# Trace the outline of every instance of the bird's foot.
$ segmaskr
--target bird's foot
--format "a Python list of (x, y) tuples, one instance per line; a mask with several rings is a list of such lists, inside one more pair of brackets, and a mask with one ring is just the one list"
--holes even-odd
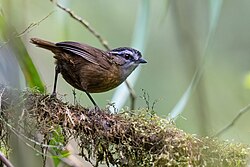
[(57, 97), (57, 96), (56, 92), (53, 92), (50, 96), (50, 98), (56, 99)]

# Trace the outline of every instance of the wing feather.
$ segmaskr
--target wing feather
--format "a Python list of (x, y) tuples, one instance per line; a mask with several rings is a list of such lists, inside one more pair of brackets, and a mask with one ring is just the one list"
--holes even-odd
[(106, 52), (88, 45), (84, 44), (79, 44), (81, 43), (66, 41), (68, 42), (62, 42), (56, 43), (56, 46), (62, 49), (75, 54), (76, 55), (80, 56), (86, 60), (90, 62), (100, 66), (106, 69), (111, 65), (109, 65), (109, 61), (103, 61), (108, 57), (103, 55), (107, 54)]

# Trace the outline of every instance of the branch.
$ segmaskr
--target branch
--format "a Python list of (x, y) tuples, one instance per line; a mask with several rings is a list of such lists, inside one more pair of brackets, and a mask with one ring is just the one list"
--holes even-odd
[(57, 7), (58, 7), (69, 14), (73, 19), (77, 21), (93, 34), (100, 42), (107, 50), (111, 50), (110, 49), (106, 40), (103, 39), (101, 35), (94, 30), (94, 28), (92, 28), (88, 22), (80, 17), (78, 15), (74, 14), (74, 12), (68, 8), (63, 7), (63, 6), (56, 2)]
[[(26, 34), (30, 32), (36, 27), (50, 16), (53, 12), (50, 12), (49, 14), (44, 17), (40, 20), (36, 22), (31, 23), (29, 26), (19, 33), (15, 31), (13, 31), (10, 35), (10, 36), (4, 38), (8, 38), (4, 40), (7, 40), (2, 42), (1, 41), (0, 49), (2, 48), (12, 40), (16, 40), (14, 39), (19, 38)], [(8, 28), (11, 28), (6, 25), (5, 26), (7, 27), (4, 27), (10, 29)], [(3, 17), (0, 13), (0, 18), (1, 16), (3, 20)], [(7, 24), (8, 23), (3, 23), (6, 24)]]
[(135, 91), (131, 86), (127, 80), (125, 80), (125, 83), (130, 93), (131, 101), (131, 105), (130, 109), (132, 110), (136, 109), (135, 108), (136, 95)]
[[(63, 102), (59, 99), (54, 99), (47, 95), (41, 94), (37, 92), (26, 91), (22, 92), (10, 89), (0, 85), (0, 92), (3, 92), (1, 98), (1, 105), (2, 109), (0, 123), (0, 127), (5, 127), (0, 130), (0, 135), (9, 132), (9, 126), (2, 126), (6, 122), (14, 128), (19, 129), (19, 133), (23, 133), (26, 136), (36, 136), (37, 131), (43, 138), (43, 142), (39, 141), (45, 150), (46, 144), (50, 148), (56, 151), (56, 147), (61, 148), (65, 147), (69, 140), (73, 138), (77, 140), (79, 155), (94, 166), (98, 166), (103, 163), (116, 166), (206, 166), (245, 166), (248, 160), (249, 152), (249, 147), (245, 145), (226, 142), (211, 138), (204, 138), (195, 136), (184, 132), (171, 123), (151, 113), (148, 109), (143, 109), (136, 111), (127, 111), (117, 114), (111, 114), (107, 109), (101, 109), (97, 110), (83, 107), (79, 105), (74, 106), (68, 103)], [(15, 105), (19, 106), (21, 110), (25, 112), (22, 117), (16, 116), (13, 119), (13, 110), (18, 109)], [(54, 133), (59, 133), (60, 139), (51, 146), (51, 142), (53, 139)], [(15, 118), (19, 118), (18, 123), (14, 122)], [(64, 157), (57, 153), (58, 157)], [(36, 140), (35, 144), (39, 143)], [(0, 136), (0, 143), (2, 142)]]
[(7, 166), (5, 167), (14, 167), (10, 161), (6, 158), (4, 154), (0, 151), (0, 161), (3, 161), (1, 162)]
[(242, 115), (248, 111), (249, 111), (250, 107), (250, 104), (248, 104), (248, 105), (241, 109), (234, 119), (233, 118), (232, 122), (225, 127), (214, 135), (214, 137), (218, 137), (234, 125)]

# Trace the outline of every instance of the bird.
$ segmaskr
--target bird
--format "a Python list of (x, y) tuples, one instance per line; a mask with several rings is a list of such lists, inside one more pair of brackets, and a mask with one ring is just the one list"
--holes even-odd
[(90, 93), (99, 93), (108, 91), (116, 87), (126, 80), (127, 77), (137, 68), (139, 64), (143, 64), (148, 62), (142, 58), (142, 54), (138, 50), (128, 47), (121, 47), (106, 51), (96, 48), (86, 44), (77, 42), (69, 41), (60, 42), (56, 43), (41, 39), (37, 38), (31, 38), (30, 42), (38, 47), (49, 50), (54, 53), (55, 63), (56, 64), (55, 69), (54, 85), (53, 88), (52, 96), (56, 96), (56, 91), (57, 81), (59, 72), (65, 80), (65, 81), (75, 88), (86, 93), (89, 98), (94, 106), (98, 107), (97, 103), (95, 102)]

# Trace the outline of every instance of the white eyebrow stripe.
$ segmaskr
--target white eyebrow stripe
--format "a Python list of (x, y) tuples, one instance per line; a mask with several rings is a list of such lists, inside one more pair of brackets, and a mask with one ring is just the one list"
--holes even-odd
[(116, 52), (118, 51), (112, 51), (109, 53), (118, 54), (126, 54), (133, 55), (133, 52), (132, 52), (128, 50), (123, 50), (125, 51)]

